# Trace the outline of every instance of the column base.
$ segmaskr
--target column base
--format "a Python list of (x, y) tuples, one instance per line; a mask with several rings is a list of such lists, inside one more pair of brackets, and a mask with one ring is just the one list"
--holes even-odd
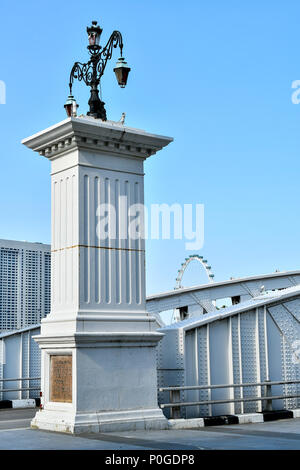
[(132, 410), (113, 412), (86, 413), (76, 414), (64, 411), (44, 410), (38, 411), (31, 423), (31, 428), (36, 429), (75, 434), (86, 433), (115, 432), (137, 430), (157, 430), (168, 429), (168, 422), (160, 409), (142, 409), (140, 410)]
[(37, 413), (31, 424), (33, 428), (76, 434), (88, 432), (103, 432), (148, 429), (168, 429), (168, 423), (157, 403), (156, 346), (162, 335), (157, 332), (112, 332), (79, 333), (63, 336), (39, 336), (35, 338), (42, 350), (42, 377), (41, 384), (43, 409)]

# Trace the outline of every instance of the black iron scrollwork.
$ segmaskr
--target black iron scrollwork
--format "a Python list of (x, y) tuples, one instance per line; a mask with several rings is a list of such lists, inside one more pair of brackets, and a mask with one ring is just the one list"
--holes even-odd
[(84, 82), (87, 86), (91, 87), (91, 95), (89, 101), (90, 110), (87, 114), (94, 117), (99, 118), (103, 120), (107, 120), (106, 113), (104, 106), (105, 103), (100, 100), (98, 87), (102, 76), (103, 76), (107, 63), (112, 58), (113, 50), (119, 46), (120, 50), (120, 55), (122, 58), (123, 46), (122, 34), (118, 31), (113, 31), (105, 47), (103, 48), (96, 44), (87, 46), (91, 56), (89, 61), (87, 63), (75, 62), (71, 70), (69, 83), (70, 95), (72, 95), (72, 90), (74, 79)]

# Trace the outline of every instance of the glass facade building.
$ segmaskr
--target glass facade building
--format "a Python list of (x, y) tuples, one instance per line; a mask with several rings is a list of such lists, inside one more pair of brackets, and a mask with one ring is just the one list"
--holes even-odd
[(0, 240), (0, 331), (3, 332), (23, 328), (31, 325), (40, 323), (41, 319), (47, 315), (50, 311), (51, 265), (51, 250), (50, 245), (35, 243), (5, 240)]

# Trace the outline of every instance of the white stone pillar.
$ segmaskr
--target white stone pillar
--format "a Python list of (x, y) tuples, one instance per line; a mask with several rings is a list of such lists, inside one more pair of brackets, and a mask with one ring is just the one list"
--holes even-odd
[[(146, 428), (157, 429), (166, 427), (166, 420), (157, 404), (156, 347), (162, 335), (155, 331), (156, 327), (155, 318), (146, 313), (145, 292), (145, 246), (143, 238), (134, 239), (127, 237), (127, 228), (134, 217), (128, 216), (128, 208), (134, 204), (144, 204), (143, 161), (171, 142), (171, 138), (151, 134), (110, 121), (106, 122), (83, 116), (65, 120), (21, 142), (51, 161), (52, 207), (52, 287), (51, 312), (42, 322), (40, 335), (36, 339), (42, 351), (42, 377), (43, 409), (37, 413), (32, 422), (32, 427), (73, 433)], [(100, 210), (104, 203), (111, 204), (114, 209), (110, 214), (108, 222), (112, 230), (108, 239), (99, 239), (100, 223), (106, 215)], [(116, 216), (116, 225), (112, 224), (114, 211)]]

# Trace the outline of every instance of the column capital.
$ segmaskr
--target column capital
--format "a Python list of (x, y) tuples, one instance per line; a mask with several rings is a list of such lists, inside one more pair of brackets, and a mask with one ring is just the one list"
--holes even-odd
[(173, 141), (173, 138), (149, 133), (143, 130), (132, 128), (124, 125), (119, 122), (109, 121), (104, 121), (87, 116), (81, 116), (77, 117), (71, 117), (31, 136), (22, 140), (22, 144), (50, 160), (54, 159), (61, 155), (77, 149), (83, 149), (87, 150), (98, 151), (104, 154), (140, 158), (144, 160), (163, 148)]

